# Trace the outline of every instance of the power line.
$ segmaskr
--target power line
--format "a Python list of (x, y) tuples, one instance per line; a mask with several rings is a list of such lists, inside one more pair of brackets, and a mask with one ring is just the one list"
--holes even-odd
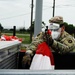
[(0, 18), (0, 20), (4, 20), (16, 17), (22, 16), (30, 14), (31, 13), (25, 13), (27, 14), (23, 14), (14, 16), (4, 18)]
[[(14, 16), (4, 18), (0, 18), (0, 20), (4, 20), (13, 18), (21, 16), (24, 16), (32, 13), (25, 13), (27, 14), (22, 14)], [(67, 6), (71, 7), (75, 7), (75, 5), (56, 5), (56, 8), (63, 8), (63, 6), (65, 7), (69, 7)], [(42, 9), (44, 10), (52, 8), (52, 6), (48, 6), (48, 8), (46, 5), (46, 8)], [(34, 12), (33, 11), (33, 13), (34, 13)], [(45, 7), (45, 6), (44, 6), (44, 7)]]

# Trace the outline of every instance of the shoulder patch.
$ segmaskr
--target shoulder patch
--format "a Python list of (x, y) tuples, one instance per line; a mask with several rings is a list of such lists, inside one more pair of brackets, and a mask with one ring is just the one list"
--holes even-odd
[(72, 40), (68, 40), (68, 43), (72, 43)]

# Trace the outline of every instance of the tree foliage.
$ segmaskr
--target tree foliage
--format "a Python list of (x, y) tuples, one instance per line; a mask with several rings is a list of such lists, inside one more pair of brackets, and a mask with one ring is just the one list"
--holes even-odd
[(65, 27), (65, 31), (69, 33), (70, 34), (74, 34), (75, 32), (75, 28), (73, 24), (69, 24), (66, 22), (64, 22)]

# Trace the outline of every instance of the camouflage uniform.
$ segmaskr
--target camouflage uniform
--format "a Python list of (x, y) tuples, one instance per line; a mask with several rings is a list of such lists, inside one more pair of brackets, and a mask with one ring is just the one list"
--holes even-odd
[(32, 56), (33, 56), (35, 52), (38, 45), (39, 44), (43, 42), (44, 40), (43, 39), (44, 33), (42, 32), (40, 32), (34, 39), (32, 42), (26, 49), (27, 50), (26, 53), (31, 55)]
[[(75, 44), (75, 39), (69, 34), (65, 31), (64, 31), (61, 36), (60, 36), (58, 40), (54, 40), (52, 45), (49, 47), (53, 48), (51, 49), (57, 52), (61, 53), (74, 52)], [(46, 33), (41, 32), (41, 34), (40, 32), (38, 36), (37, 34), (37, 36), (27, 48), (27, 51), (26, 52), (32, 55), (33, 55), (33, 52), (35, 52), (38, 44), (39, 44), (44, 41), (46, 41), (42, 38), (46, 35), (43, 35)], [(52, 17), (49, 21), (51, 23), (56, 23), (60, 24), (63, 23), (63, 17), (59, 16), (54, 16), (56, 17)]]
[(51, 47), (52, 47), (53, 50), (59, 52), (59, 53), (63, 53), (74, 52), (75, 44), (75, 40), (71, 35), (64, 31), (63, 33), (58, 40), (54, 40), (54, 41)]
[[(53, 40), (53, 41), (52, 45), (49, 46), (53, 49), (51, 50), (54, 50), (55, 52), (62, 53), (60, 54), (70, 52), (74, 52), (75, 44), (75, 40), (71, 35), (64, 31), (58, 40)], [(26, 49), (27, 50), (26, 53), (32, 56), (33, 56), (35, 52), (38, 45), (39, 44), (45, 41), (43, 38), (44, 38), (45, 34), (46, 33), (42, 32), (40, 33), (36, 36), (32, 42)], [(53, 20), (53, 18), (48, 21), (50, 22), (57, 23), (63, 22), (62, 18), (63, 19), (62, 17), (57, 18), (59, 17), (55, 17)], [(23, 61), (26, 61), (26, 57), (23, 57)], [(57, 21), (58, 22), (56, 22), (56, 21)], [(51, 35), (50, 34), (50, 36), (51, 36)]]
[[(58, 40), (54, 40), (53, 44), (49, 47), (53, 48), (51, 49), (57, 52), (61, 53), (74, 52), (75, 44), (75, 39), (69, 34), (65, 31), (63, 33)], [(44, 34), (42, 31), (32, 42), (26, 49), (27, 50), (26, 53), (28, 53), (32, 55), (33, 55), (34, 51), (35, 52), (38, 45), (39, 44), (43, 42), (44, 40), (45, 42), (44, 38), (43, 40)], [(42, 36), (43, 36), (43, 37), (42, 37)]]

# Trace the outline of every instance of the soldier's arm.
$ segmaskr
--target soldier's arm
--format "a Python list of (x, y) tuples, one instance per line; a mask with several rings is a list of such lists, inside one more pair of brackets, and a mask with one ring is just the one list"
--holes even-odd
[[(71, 51), (75, 48), (75, 44), (73, 40), (69, 40), (69, 42), (67, 39), (67, 43), (62, 43), (58, 42), (55, 40), (54, 41), (52, 45), (52, 48), (56, 51), (62, 54), (63, 53), (67, 53)], [(66, 40), (64, 41), (66, 42)]]
[(31, 55), (32, 56), (33, 56), (37, 48), (38, 44), (42, 43), (43, 41), (43, 34), (45, 33), (41, 32), (34, 38), (34, 39), (30, 45), (26, 48), (26, 53)]

